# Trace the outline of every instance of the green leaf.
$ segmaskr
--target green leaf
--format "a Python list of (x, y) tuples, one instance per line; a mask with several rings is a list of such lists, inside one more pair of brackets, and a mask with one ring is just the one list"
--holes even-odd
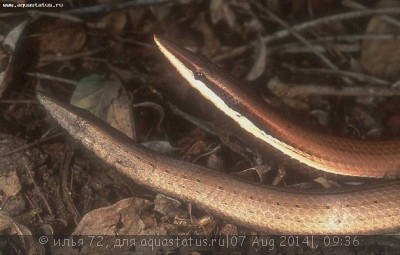
[(122, 87), (120, 80), (114, 76), (113, 76), (108, 79), (101, 75), (94, 74), (84, 78), (80, 80), (77, 87), (72, 96), (71, 100), (71, 104), (89, 111), (96, 116), (100, 118), (104, 119), (106, 110), (110, 104), (112, 100), (117, 97), (119, 91)]

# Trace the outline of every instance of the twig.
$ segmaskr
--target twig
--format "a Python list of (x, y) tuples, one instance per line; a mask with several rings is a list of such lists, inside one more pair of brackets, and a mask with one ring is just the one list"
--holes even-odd
[[(400, 34), (361, 34), (357, 35), (346, 35), (332, 36), (320, 37), (313, 40), (308, 41), (313, 44), (315, 49), (321, 51), (326, 51), (325, 46), (314, 45), (318, 43), (329, 42), (334, 42), (345, 41), (349, 42), (363, 40), (371, 39), (378, 40), (400, 40)], [(278, 51), (282, 51), (286, 53), (299, 52), (310, 52), (306, 49), (297, 42), (292, 42), (281, 45), (269, 47), (269, 54)], [(339, 44), (337, 45), (333, 45), (334, 48), (344, 52), (356, 52), (360, 50), (360, 44), (355, 45), (351, 44)]]
[(173, 104), (169, 102), (167, 102), (167, 104), (171, 110), (173, 114), (174, 114), (181, 117), (191, 123), (200, 128), (208, 133), (212, 135), (217, 135), (213, 130), (213, 129), (212, 125), (204, 121), (200, 120), (181, 110), (176, 106)]
[(352, 41), (365, 40), (369, 39), (380, 40), (400, 40), (400, 34), (392, 33), (394, 34), (360, 34), (342, 35), (332, 36), (320, 37), (313, 40), (310, 40), (310, 42), (317, 42), (344, 41), (348, 41), (348, 42)]
[[(400, 14), (400, 8), (382, 8), (380, 9), (372, 9), (362, 10), (345, 13), (328, 16), (317, 19), (297, 25), (292, 27), (293, 30), (299, 32), (309, 28), (328, 23), (335, 22), (342, 20), (351, 19), (357, 18), (379, 14)], [(291, 34), (286, 30), (282, 30), (284, 31), (279, 31), (269, 36), (265, 36), (263, 39), (264, 42), (267, 43), (275, 40), (285, 38)]]
[(342, 87), (340, 88), (332, 86), (320, 85), (308, 85), (288, 84), (283, 82), (276, 78), (273, 78), (268, 83), (268, 88), (274, 93), (282, 97), (295, 97), (313, 95), (336, 96), (356, 96), (360, 97), (373, 96), (383, 96), (387, 97), (392, 96), (400, 96), (400, 90), (393, 89), (389, 88), (385, 88), (368, 86), (358, 87)]
[(16, 153), (27, 149), (31, 147), (35, 146), (47, 140), (49, 140), (60, 136), (65, 134), (64, 132), (62, 133), (57, 133), (50, 136), (43, 136), (39, 139), (32, 142), (28, 144), (26, 144), (15, 149), (7, 152), (3, 154), (0, 155), (0, 158)]
[(31, 173), (31, 170), (27, 163), (25, 158), (23, 158), (25, 164), (26, 170), (25, 172), (30, 182), (31, 185), (32, 183), (37, 194), (42, 200), (42, 201), (44, 204), (44, 206), (47, 210), (50, 215), (53, 215), (53, 212), (50, 205), (47, 200), (43, 194), (43, 193), (39, 187), (36, 183)]
[(158, 5), (165, 4), (171, 2), (175, 3), (179, 3), (178, 1), (174, 0), (131, 0), (131, 1), (103, 4), (92, 6), (73, 9), (65, 11), (62, 13), (68, 14), (72, 14), (76, 15), (87, 14), (103, 12), (109, 12), (114, 10), (125, 9), (131, 7), (140, 7), (152, 5)]
[[(299, 44), (300, 43), (289, 43), (291, 44), (286, 44), (274, 47), (270, 47), (268, 53), (269, 55), (279, 53), (305, 53), (310, 52), (309, 48)], [(351, 43), (353, 44), (330, 44), (329, 46), (339, 52), (354, 53), (359, 52), (361, 47), (359, 44)], [(314, 49), (320, 52), (324, 52), (328, 51), (327, 47), (322, 45), (314, 45)]]
[[(266, 13), (276, 21), (282, 26), (287, 29), (289, 33), (290, 33), (297, 39), (313, 52), (316, 55), (329, 67), (334, 70), (339, 70), (339, 68), (335, 65), (324, 55), (319, 51), (316, 50), (312, 44), (296, 31), (291, 28), (287, 22), (286, 22), (267, 9), (265, 8), (260, 4), (255, 1), (251, 2), (258, 8)], [(351, 84), (351, 81), (345, 78), (344, 81)]]
[(26, 72), (25, 75), (33, 77), (44, 80), (49, 80), (63, 83), (75, 86), (79, 85), (77, 84), (79, 83), (71, 80), (70, 80), (54, 76), (46, 74), (40, 73), (38, 73)]
[[(351, 0), (346, 0), (342, 2), (342, 5), (359, 10), (369, 10), (368, 8), (361, 4), (353, 1)], [(397, 20), (397, 19), (384, 15), (379, 16), (379, 20), (380, 19), (395, 26), (400, 28), (400, 21)]]
[(334, 70), (323, 69), (313, 68), (299, 68), (292, 65), (286, 64), (285, 63), (281, 65), (291, 70), (293, 72), (305, 73), (318, 74), (325, 74), (339, 76), (345, 76), (356, 79), (361, 82), (368, 82), (375, 83), (381, 85), (392, 85), (389, 81), (360, 73), (346, 71)]
[(22, 100), (16, 99), (18, 100), (12, 99), (0, 99), (0, 103), (3, 104), (32, 104), (37, 103), (37, 100), (30, 99)]
[[(64, 220), (68, 220), (66, 219), (71, 216), (67, 214), (72, 214), (73, 216), (74, 224), (78, 224), (81, 219), (81, 216), (78, 211), (73, 202), (73, 200), (70, 194), (73, 189), (72, 185), (73, 183), (73, 172), (75, 172), (71, 170), (71, 165), (73, 154), (72, 150), (67, 146), (63, 160), (62, 166), (60, 168), (60, 172), (59, 177), (60, 185), (58, 186), (57, 193), (64, 203), (60, 204), (62, 210), (61, 214)], [(70, 177), (71, 181), (71, 185), (72, 186), (68, 187), (68, 183), (69, 179), (68, 176), (69, 172), (71, 175)]]
[[(358, 18), (366, 16), (374, 15), (379, 14), (400, 14), (400, 8), (380, 8), (382, 9), (364, 10), (357, 11), (346, 13), (333, 15), (316, 19), (296, 25), (291, 28), (295, 31), (299, 32), (312, 27), (332, 22), (336, 22), (342, 20)], [(218, 61), (225, 60), (229, 55), (230, 57), (239, 55), (243, 53), (249, 49), (256, 46), (257, 42), (256, 40), (245, 45), (235, 48), (235, 54), (228, 52), (223, 53), (218, 56), (214, 57), (213, 60)], [(286, 37), (290, 35), (289, 31), (285, 30), (281, 30), (271, 35), (268, 35), (262, 38), (263, 43), (269, 43), (275, 40), (281, 39)]]
[(32, 16), (37, 15), (41, 16), (45, 16), (57, 18), (66, 20), (77, 23), (81, 23), (85, 21), (81, 19), (74, 16), (62, 13), (57, 12), (53, 12), (35, 11), (28, 11), (27, 13)]
[(110, 46), (107, 46), (103, 47), (93, 50), (82, 52), (76, 54), (70, 55), (60, 55), (62, 56), (56, 55), (49, 55), (41, 57), (39, 61), (42, 62), (51, 62), (62, 61), (73, 60), (79, 58), (93, 55), (99, 53), (108, 49), (109, 47)]

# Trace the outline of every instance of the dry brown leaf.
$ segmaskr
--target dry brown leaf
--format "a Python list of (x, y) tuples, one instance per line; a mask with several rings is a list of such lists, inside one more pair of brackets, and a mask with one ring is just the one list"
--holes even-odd
[[(364, 41), (361, 51), (361, 63), (364, 69), (370, 74), (392, 80), (396, 80), (400, 79), (400, 41), (395, 39), (379, 40), (370, 39)], [(383, 20), (378, 16), (374, 16), (370, 20), (366, 30), (366, 34), (397, 34), (400, 32), (400, 28)], [(385, 7), (396, 7), (400, 6), (400, 2), (396, 1), (384, 1)]]
[(12, 171), (7, 174), (3, 175), (0, 175), (0, 187), (3, 187), (2, 192), (6, 193), (4, 195), (8, 197), (17, 195), (21, 189), (21, 184), (18, 176), (16, 172), (17, 171)]
[(221, 235), (225, 235), (229, 236), (238, 235), (239, 232), (238, 231), (237, 226), (229, 223), (225, 223), (221, 228), (220, 233)]
[(125, 11), (114, 11), (101, 18), (99, 21), (92, 23), (87, 23), (88, 27), (104, 31), (111, 34), (116, 35), (121, 33), (125, 27), (127, 23), (127, 16)]
[(117, 234), (124, 235), (135, 235), (141, 233), (143, 233), (145, 226), (140, 218), (140, 213), (147, 205), (150, 201), (138, 198), (129, 198), (120, 201), (112, 205), (94, 210), (86, 214), (82, 219), (74, 231), (72, 235), (113, 235)]
[(25, 140), (18, 139), (9, 135), (0, 133), (0, 138), (1, 142), (0, 147), (0, 193), (1, 193), (0, 197), (4, 203), (4, 197), (15, 196), (20, 191), (21, 187), (21, 183), (19, 178), (16, 171), (24, 171), (29, 161), (28, 157), (22, 152), (16, 152), (9, 155), (1, 156), (9, 152), (19, 148), (25, 145)]
[(223, 21), (227, 23), (230, 29), (233, 30), (235, 29), (236, 21), (236, 17), (234, 13), (230, 8), (227, 1), (221, 0), (212, 0), (214, 1), (210, 1), (210, 10), (211, 20), (214, 25), (220, 21)]
[(178, 200), (171, 198), (161, 194), (158, 194), (154, 202), (155, 206), (154, 210), (159, 212), (168, 217), (172, 218), (176, 217), (181, 218), (189, 218), (189, 216), (187, 212), (179, 208), (181, 204)]
[(38, 46), (40, 53), (49, 54), (58, 54), (65, 55), (72, 54), (78, 52), (82, 48), (86, 41), (86, 34), (81, 24), (74, 23), (63, 20), (55, 20), (54, 22), (50, 22), (42, 23), (40, 25), (35, 33), (34, 39)]
[[(17, 223), (4, 211), (0, 211), (0, 234), (4, 236), (10, 236), (9, 242), (18, 247), (20, 254), (36, 254), (38, 255), (45, 254), (45, 249), (43, 245), (35, 238), (27, 227), (23, 225)], [(4, 242), (2, 246), (4, 249)]]
[(150, 9), (155, 17), (156, 17), (156, 19), (160, 21), (163, 20), (170, 15), (172, 9), (170, 5), (160, 5), (158, 6), (151, 6)]
[[(137, 254), (154, 254), (151, 249), (155, 247), (148, 246), (146, 240), (155, 238), (155, 236), (162, 236), (168, 234), (166, 226), (159, 226), (152, 212), (145, 211), (150, 202), (146, 200), (138, 198), (129, 198), (120, 201), (112, 205), (94, 210), (85, 215), (75, 230), (73, 236), (79, 237), (96, 236), (101, 238), (92, 240), (95, 243), (100, 242), (102, 246), (90, 245), (85, 245), (79, 254), (92, 254), (95, 252), (102, 254), (115, 254), (115, 248), (118, 247), (118, 254), (136, 254), (129, 250), (133, 247), (137, 252)], [(127, 238), (128, 243), (122, 243), (123, 238)], [(173, 249), (177, 247), (168, 247), (168, 249)], [(120, 242), (115, 241), (120, 238)], [(70, 251), (74, 248), (70, 246)], [(122, 245), (119, 248), (118, 244)], [(67, 254), (66, 251), (62, 254)]]
[(136, 140), (136, 134), (132, 110), (129, 100), (128, 96), (125, 90), (123, 89), (123, 93), (120, 94), (117, 99), (113, 99), (107, 110), (106, 116), (106, 120), (110, 125), (119, 130), (132, 139)]
[(28, 20), (22, 22), (10, 31), (4, 39), (2, 47), (0, 49), (1, 60), (0, 79), (0, 98), (2, 94), (12, 81), (13, 73), (14, 68), (13, 67), (14, 63), (13, 58), (14, 53), (16, 44), (25, 28), (28, 23)]
[(143, 19), (145, 16), (147, 10), (144, 8), (136, 8), (132, 9), (129, 9), (128, 12), (128, 17), (131, 25), (133, 29), (137, 29), (141, 23)]

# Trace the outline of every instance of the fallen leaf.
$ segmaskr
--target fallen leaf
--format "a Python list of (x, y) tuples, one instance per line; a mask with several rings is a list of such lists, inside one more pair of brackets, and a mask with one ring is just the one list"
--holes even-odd
[[(393, 39), (382, 40), (376, 39), (368, 39), (363, 41), (361, 52), (361, 59), (360, 61), (364, 69), (370, 74), (380, 77), (392, 80), (396, 80), (400, 79), (400, 41), (395, 38)], [(366, 29), (366, 34), (391, 34), (396, 35), (400, 32), (400, 28), (384, 20), (379, 16), (374, 16), (370, 20)], [(400, 6), (398, 1), (386, 1), (384, 2), (391, 5), (384, 7), (396, 7)]]
[(85, 215), (79, 223), (72, 235), (96, 235), (100, 234), (105, 235), (113, 235), (117, 234), (124, 235), (135, 235), (141, 233), (145, 227), (140, 218), (141, 211), (146, 207), (149, 202), (148, 200), (137, 198), (126, 198), (112, 205), (93, 210)]
[(77, 23), (70, 22), (63, 20), (59, 19), (52, 22), (40, 23), (36, 24), (37, 28), (33, 35), (34, 41), (37, 45), (39, 52), (43, 54), (54, 54), (65, 55), (72, 54), (78, 52), (82, 48), (86, 41), (86, 33), (81, 24)]
[(115, 128), (119, 130), (129, 137), (136, 141), (136, 134), (132, 110), (128, 96), (125, 89), (121, 89), (122, 92), (117, 98), (113, 99), (107, 110), (106, 121), (108, 123)]
[(118, 96), (118, 93), (122, 86), (120, 82), (117, 78), (113, 77), (108, 79), (103, 76), (95, 74), (87, 77), (79, 81), (78, 85), (71, 98), (71, 104), (89, 111), (96, 116), (100, 118), (105, 119), (106, 110), (109, 106), (112, 100)]
[(88, 27), (104, 31), (110, 34), (112, 34), (116, 35), (121, 33), (125, 27), (128, 20), (125, 11), (114, 11), (101, 18), (98, 22), (88, 23)]
[(227, 1), (221, 0), (212, 0), (214, 1), (210, 1), (210, 14), (212, 23), (215, 24), (219, 22), (219, 21), (223, 21), (226, 22), (231, 30), (235, 30), (236, 18), (235, 14), (234, 13), (230, 8)]
[(179, 218), (188, 218), (189, 216), (187, 212), (179, 208), (181, 204), (178, 200), (171, 198), (161, 194), (158, 194), (154, 202), (155, 206), (154, 210), (157, 211), (170, 218), (178, 217)]
[(0, 71), (0, 97), (1, 97), (6, 88), (10, 85), (12, 80), (14, 67), (13, 68), (14, 63), (13, 58), (14, 53), (16, 44), (25, 28), (28, 23), (28, 20), (25, 20), (11, 30), (8, 34), (4, 39), (2, 47), (0, 49), (2, 58), (2, 68)]
[(2, 241), (1, 248), (5, 250), (12, 249), (14, 252), (17, 246), (20, 254), (36, 254), (38, 255), (45, 254), (45, 249), (43, 245), (35, 238), (27, 227), (23, 225), (17, 223), (4, 211), (0, 211), (0, 234), (4, 236), (8, 236), (11, 238), (7, 238), (7, 242)]

